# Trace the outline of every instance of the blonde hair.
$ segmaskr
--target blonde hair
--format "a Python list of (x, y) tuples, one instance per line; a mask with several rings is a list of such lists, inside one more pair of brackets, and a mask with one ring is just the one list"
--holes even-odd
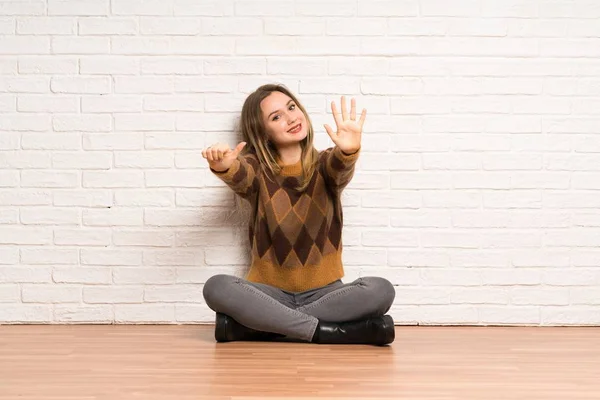
[(318, 151), (313, 147), (314, 133), (311, 121), (305, 109), (298, 100), (295, 95), (288, 90), (284, 85), (278, 84), (267, 84), (260, 87), (247, 97), (242, 108), (240, 123), (240, 131), (242, 135), (243, 141), (248, 142), (243, 152), (255, 154), (262, 167), (269, 170), (274, 175), (281, 173), (281, 167), (277, 162), (277, 149), (269, 140), (264, 123), (261, 106), (261, 102), (272, 93), (276, 91), (283, 93), (292, 99), (296, 105), (303, 113), (307, 122), (307, 135), (300, 143), (302, 151), (301, 156), (301, 162), (303, 174), (299, 181), (299, 185), (296, 189), (300, 191), (305, 190), (314, 174), (317, 163), (318, 155)]
[[(247, 143), (242, 151), (242, 155), (250, 153), (256, 156), (262, 169), (270, 171), (273, 176), (281, 173), (281, 167), (277, 162), (277, 149), (269, 140), (264, 123), (261, 106), (261, 102), (272, 93), (277, 91), (289, 96), (303, 113), (307, 122), (307, 137), (300, 142), (302, 151), (301, 155), (302, 175), (295, 190), (302, 191), (307, 188), (316, 170), (319, 153), (313, 146), (314, 132), (311, 122), (306, 110), (291, 91), (281, 84), (265, 84), (258, 88), (246, 98), (242, 108), (238, 129), (241, 139)], [(249, 201), (245, 201), (239, 196), (235, 194), (235, 208), (232, 216), (235, 215), (236, 225), (247, 225), (256, 211), (251, 209)]]

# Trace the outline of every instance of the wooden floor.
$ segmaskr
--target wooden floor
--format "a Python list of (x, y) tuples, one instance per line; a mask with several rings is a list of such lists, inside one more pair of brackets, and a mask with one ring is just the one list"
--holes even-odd
[(296, 343), (214, 343), (212, 326), (92, 325), (0, 325), (0, 400), (179, 399), (308, 399), (319, 398), (354, 399), (407, 399), (440, 400), (489, 399), (549, 400), (600, 399), (600, 328), (470, 327), (397, 327), (396, 340), (390, 347), (354, 346), (331, 346)]

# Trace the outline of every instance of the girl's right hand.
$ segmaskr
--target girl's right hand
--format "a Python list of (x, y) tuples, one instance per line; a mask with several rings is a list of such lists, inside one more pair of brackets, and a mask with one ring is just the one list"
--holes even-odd
[(208, 161), (210, 168), (218, 172), (222, 172), (229, 169), (241, 151), (245, 146), (247, 142), (240, 142), (234, 149), (230, 149), (229, 145), (225, 143), (217, 143), (202, 151), (202, 156)]

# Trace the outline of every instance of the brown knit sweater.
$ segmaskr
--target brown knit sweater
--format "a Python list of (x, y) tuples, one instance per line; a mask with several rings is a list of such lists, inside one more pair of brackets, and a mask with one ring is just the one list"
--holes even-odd
[(281, 173), (275, 177), (266, 169), (260, 167), (257, 157), (251, 154), (240, 155), (228, 170), (223, 172), (211, 171), (239, 195), (250, 202), (253, 209), (249, 227), (252, 260), (247, 279), (253, 282), (268, 284), (288, 291), (299, 292), (326, 285), (343, 277), (341, 232), (343, 224), (343, 216), (340, 198), (342, 190), (351, 180), (360, 151), (347, 156), (337, 146), (320, 152), (316, 170), (306, 190), (301, 192), (294, 190), (302, 173), (301, 161), (293, 165), (282, 165)]

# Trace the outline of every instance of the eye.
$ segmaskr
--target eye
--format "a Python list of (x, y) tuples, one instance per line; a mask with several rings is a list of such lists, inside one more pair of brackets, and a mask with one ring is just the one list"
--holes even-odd
[(276, 115), (273, 119), (273, 121), (277, 121), (275, 120), (279, 119), (279, 115)]
[(295, 104), (291, 104), (289, 108), (290, 110), (294, 110), (296, 108)]

